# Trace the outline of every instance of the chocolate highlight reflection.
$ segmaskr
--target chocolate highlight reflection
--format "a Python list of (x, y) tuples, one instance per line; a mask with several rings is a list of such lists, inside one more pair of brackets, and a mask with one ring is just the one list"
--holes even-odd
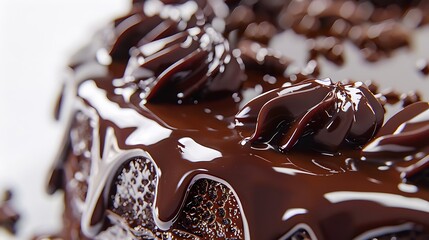
[[(95, 51), (81, 52), (71, 65), (73, 74), (65, 86), (58, 115), (69, 122), (63, 144), (52, 173), (49, 191), (64, 190), (65, 196), (64, 230), (56, 236), (63, 239), (378, 239), (404, 238), (425, 239), (429, 237), (429, 182), (427, 176), (427, 144), (416, 137), (426, 137), (427, 118), (420, 124), (420, 114), (426, 114), (427, 103), (413, 103), (382, 126), (385, 111), (379, 101), (389, 105), (374, 83), (370, 85), (372, 92), (361, 82), (343, 83), (317, 79), (305, 74), (287, 74), (290, 62), (264, 44), (268, 39), (244, 32), (251, 23), (278, 29), (287, 26), (287, 12), (293, 10), (293, 4), (305, 3), (296, 13), (303, 19), (314, 16), (322, 28), (301, 29), (299, 24), (292, 22), (291, 28), (303, 35), (331, 35), (325, 21), (349, 19), (340, 11), (309, 14), (316, 8), (308, 1), (294, 1), (278, 4), (274, 1), (170, 1), (148, 0), (134, 2), (130, 15), (117, 20), (115, 27), (106, 29), (115, 39), (96, 41), (88, 47)], [(362, 42), (367, 51), (388, 53), (408, 42), (401, 31), (398, 43), (384, 45), (385, 38)], [(360, 9), (363, 2), (379, 10), (376, 4), (366, 1), (339, 1), (357, 7), (351, 16), (360, 24), (368, 23), (382, 28), (372, 14), (362, 16)], [(394, 142), (395, 150), (405, 154), (393, 158), (385, 154)], [(224, 12), (243, 12), (243, 18), (234, 19)], [(243, 64), (237, 47), (243, 50)], [(382, 34), (394, 34), (387, 28)], [(409, 145), (416, 148), (400, 151)], [(243, 144), (247, 137), (252, 144)], [(409, 136), (414, 141), (402, 141)]]

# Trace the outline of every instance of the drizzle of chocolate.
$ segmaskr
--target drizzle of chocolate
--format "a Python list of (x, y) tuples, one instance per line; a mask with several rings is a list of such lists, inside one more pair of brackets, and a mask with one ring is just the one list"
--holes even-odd
[(318, 80), (310, 79), (294, 85), (284, 87), (267, 92), (252, 100), (241, 109), (235, 117), (237, 125), (256, 125), (253, 135), (248, 140), (254, 144), (267, 144), (277, 150), (284, 152), (291, 150), (298, 142), (303, 141), (306, 145), (323, 151), (334, 152), (344, 143), (354, 146), (362, 146), (371, 139), (382, 125), (384, 118), (384, 111), (381, 105), (365, 86), (360, 82), (349, 84), (333, 83), (330, 79)]
[(123, 228), (137, 236), (162, 239), (162, 236), (167, 236), (176, 232), (194, 237), (193, 239), (199, 237), (203, 239), (214, 239), (218, 236), (223, 236), (227, 238), (243, 239), (243, 230), (241, 216), (236, 199), (232, 193), (225, 185), (206, 179), (200, 179), (190, 188), (182, 210), (177, 220), (169, 231), (163, 231), (159, 229), (153, 219), (147, 216), (152, 216), (155, 209), (153, 208), (156, 194), (157, 176), (153, 167), (149, 159), (136, 158), (124, 165), (124, 169), (120, 170), (117, 178), (112, 186), (110, 196), (111, 200), (108, 209), (118, 216), (120, 216), (127, 222)]
[(13, 193), (9, 190), (5, 192), (3, 198), (1, 203), (0, 201), (0, 227), (3, 228), (9, 232), (9, 233), (14, 234), (16, 233), (16, 224), (20, 218), (20, 216), (11, 205), (12, 194)]
[(150, 102), (181, 102), (193, 103), (197, 101), (230, 94), (236, 92), (240, 87), (244, 78), (241, 60), (233, 55), (230, 49), (228, 42), (217, 31), (207, 25), (203, 28), (196, 27), (163, 39), (145, 44), (138, 48), (132, 51), (132, 56), (125, 72), (124, 83), (124, 88), (134, 88), (138, 96), (143, 99)]

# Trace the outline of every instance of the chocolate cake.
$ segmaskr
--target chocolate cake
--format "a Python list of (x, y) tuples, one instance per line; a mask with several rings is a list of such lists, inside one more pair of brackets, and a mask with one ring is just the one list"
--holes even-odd
[[(390, 79), (393, 86), (408, 86), (403, 88), (386, 88), (386, 80), (354, 79), (361, 66), (354, 66), (348, 79), (330, 79), (328, 68), (345, 69), (351, 54), (377, 67), (397, 54), (413, 51), (413, 36), (429, 22), (429, 5), (426, 1), (302, 0), (281, 1), (269, 0), (250, 1), (242, 0), (134, 0), (129, 14), (117, 19), (97, 33), (92, 42), (75, 55), (70, 64), (70, 78), (66, 80), (54, 117), (68, 120), (68, 127), (49, 182), (49, 192), (64, 191), (64, 230), (51, 239), (388, 239), (429, 239), (429, 106), (427, 102), (429, 82), (424, 78), (428, 68), (424, 59), (411, 64), (420, 80)], [(281, 49), (294, 48), (299, 41), (290, 41), (284, 36), (285, 32), (305, 42), (308, 51), (297, 57), (306, 60), (305, 66), (299, 67), (298, 60), (284, 55)]]

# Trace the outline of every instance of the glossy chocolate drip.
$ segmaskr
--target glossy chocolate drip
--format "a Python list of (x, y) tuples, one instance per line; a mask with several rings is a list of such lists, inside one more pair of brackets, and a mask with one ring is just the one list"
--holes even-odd
[[(153, 205), (156, 194), (157, 177), (154, 167), (149, 159), (136, 158), (124, 165), (124, 169), (119, 171), (117, 178), (112, 186), (110, 206), (108, 207), (115, 215), (120, 216), (125, 220), (124, 229), (136, 238), (139, 236), (149, 238), (161, 238), (180, 233), (184, 239), (194, 239), (198, 237), (205, 239), (215, 239), (219, 236), (223, 236), (227, 238), (243, 239), (243, 230), (240, 212), (238, 208), (237, 200), (229, 189), (224, 185), (210, 180), (204, 179), (198, 180), (190, 189), (183, 207), (178, 219), (168, 231), (163, 231), (159, 229), (153, 219), (147, 216), (152, 216), (154, 210)], [(103, 234), (114, 233), (115, 229), (108, 229)], [(186, 233), (188, 237), (184, 237)]]
[(340, 145), (346, 142), (355, 146), (363, 145), (372, 138), (381, 126), (384, 118), (384, 112), (381, 105), (362, 83), (349, 84), (345, 85), (338, 83), (334, 84), (329, 78), (322, 80), (307, 80), (295, 85), (284, 87), (267, 92), (250, 101), (236, 116), (236, 120), (239, 125), (246, 125), (251, 124), (256, 125), (256, 130), (248, 140), (253, 143), (266, 143), (282, 152), (288, 151), (300, 141), (304, 141), (307, 148), (315, 147), (323, 151), (336, 151)]
[[(139, 103), (129, 103), (122, 101), (115, 104), (109, 99), (117, 99), (114, 88), (105, 81), (88, 81), (80, 86), (79, 96), (89, 104), (89, 108), (98, 109), (100, 126), (108, 124), (116, 133), (118, 147), (124, 151), (141, 148), (150, 154), (162, 173), (159, 177), (155, 206), (160, 220), (165, 223), (179, 215), (182, 202), (189, 186), (195, 178), (212, 178), (225, 180), (239, 199), (245, 221), (245, 236), (260, 239), (271, 239), (281, 236), (301, 222), (307, 223), (316, 236), (323, 237), (333, 236), (327, 233), (338, 233), (338, 228), (330, 225), (320, 226), (325, 221), (331, 222), (344, 221), (337, 214), (348, 216), (357, 219), (351, 229), (347, 228), (340, 232), (346, 238), (350, 238), (361, 232), (369, 231), (368, 221), (377, 226), (398, 224), (400, 219), (406, 219), (420, 225), (425, 223), (427, 215), (420, 210), (428, 203), (424, 200), (415, 202), (411, 199), (427, 199), (427, 192), (409, 193), (400, 192), (397, 187), (398, 182), (384, 180), (391, 177), (394, 172), (383, 171), (381, 175), (379, 170), (371, 164), (361, 163), (355, 160), (359, 159), (355, 151), (342, 151), (340, 156), (324, 156), (317, 153), (312, 154), (295, 151), (286, 157), (273, 151), (260, 151), (240, 146), (241, 135), (252, 134), (248, 131), (240, 132), (228, 128), (234, 113), (226, 114), (223, 106), (234, 103), (233, 99), (226, 99), (210, 103), (186, 106), (146, 104), (147, 108), (157, 111), (138, 110), (142, 117), (137, 118), (135, 124), (140, 127), (127, 131), (131, 125), (124, 125), (127, 114), (134, 112)], [(154, 115), (145, 121), (143, 116), (150, 116), (155, 112), (164, 112), (168, 110), (180, 109), (182, 117), (163, 114), (162, 121)], [(176, 129), (168, 134), (155, 134), (141, 138), (136, 138), (140, 132), (154, 131), (154, 127), (161, 133), (170, 129)], [(378, 205), (379, 201), (387, 201), (392, 198), (400, 201), (402, 205)], [(375, 214), (371, 220), (359, 210), (363, 207)], [(168, 152), (163, 150), (177, 144), (180, 148)], [(309, 188), (313, 189), (306, 196), (302, 196), (302, 189)], [(115, 115), (106, 114), (112, 106), (117, 110)], [(278, 219), (268, 222), (262, 220), (267, 218)], [(224, 120), (214, 117), (218, 114), (222, 115)], [(150, 120), (154, 126), (143, 123)], [(106, 172), (102, 174), (111, 175), (115, 172)], [(299, 184), (285, 184), (289, 182), (299, 182)], [(205, 109), (211, 109), (211, 113), (207, 114)], [(384, 183), (378, 185), (372, 181)], [(319, 203), (316, 207), (313, 202)], [(209, 140), (206, 136), (212, 136)]]

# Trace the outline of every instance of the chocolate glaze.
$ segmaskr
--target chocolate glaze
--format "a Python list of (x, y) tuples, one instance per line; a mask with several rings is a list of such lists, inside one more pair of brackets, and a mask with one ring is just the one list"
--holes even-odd
[[(427, 209), (429, 193), (423, 190), (412, 193), (403, 192), (397, 187), (401, 182), (400, 178), (392, 179), (394, 171), (381, 171), (374, 165), (359, 161), (359, 152), (342, 149), (339, 156), (325, 156), (318, 153), (305, 153), (297, 150), (285, 156), (274, 151), (256, 150), (240, 144), (242, 136), (251, 135), (251, 129), (239, 131), (234, 128), (228, 128), (235, 113), (223, 107), (227, 105), (236, 105), (231, 98), (208, 103), (188, 106), (146, 104), (147, 109), (139, 107), (139, 103), (128, 103), (122, 100), (115, 103), (110, 100), (118, 98), (111, 83), (104, 80), (86, 80), (79, 88), (79, 95), (86, 103), (84, 109), (91, 111), (97, 109), (97, 114), (91, 117), (98, 127), (93, 132), (93, 141), (104, 141), (98, 137), (103, 135), (110, 144), (105, 144), (103, 157), (99, 160), (92, 156), (92, 165), (107, 166), (105, 171), (91, 171), (87, 201), (95, 203), (83, 209), (83, 217), (90, 217), (92, 223), (103, 220), (95, 215), (91, 217), (92, 212), (99, 212), (103, 205), (95, 204), (101, 198), (104, 203), (109, 199), (92, 189), (100, 187), (110, 189), (108, 181), (96, 181), (104, 176), (113, 176), (121, 162), (125, 161), (134, 155), (127, 154), (138, 149), (137, 154), (152, 159), (160, 172), (154, 205), (156, 222), (163, 229), (168, 229), (170, 225), (179, 214), (184, 197), (195, 179), (206, 178), (225, 182), (234, 192), (239, 200), (244, 221), (245, 238), (266, 239), (279, 238), (300, 223), (305, 223), (315, 236), (328, 239), (340, 236), (349, 239), (374, 228), (410, 222), (427, 227)], [(167, 109), (174, 112), (180, 110), (180, 115), (165, 114)], [(96, 156), (98, 147), (96, 145), (91, 152)], [(344, 221), (349, 223), (345, 226), (337, 226)], [(154, 112), (163, 112), (162, 116), (154, 115)], [(209, 109), (213, 112), (208, 115), (204, 109)], [(310, 189), (306, 194), (302, 193), (303, 189)], [(347, 219), (354, 219), (352, 226)], [(134, 123), (126, 123), (132, 117)], [(109, 167), (102, 162), (117, 166)], [(224, 116), (223, 120), (219, 120), (218, 115)], [(148, 135), (144, 133), (149, 131), (155, 134)]]
[[(170, 233), (179, 238), (189, 239), (201, 229), (186, 228), (186, 215), (191, 213), (187, 201), (199, 195), (194, 190), (202, 180), (222, 185), (236, 201), (239, 216), (234, 221), (245, 239), (287, 239), (301, 236), (311, 239), (365, 239), (405, 232), (429, 233), (429, 189), (410, 181), (404, 182), (402, 165), (391, 166), (392, 158), (383, 156), (384, 164), (373, 161), (363, 161), (360, 150), (329, 138), (318, 141), (331, 152), (306, 151), (307, 144), (299, 148), (288, 148), (288, 154), (243, 144), (243, 139), (254, 134), (256, 121), (265, 126), (258, 131), (277, 128), (257, 116), (263, 108), (264, 101), (256, 108), (249, 126), (237, 126), (235, 120), (240, 118), (246, 106), (254, 106), (255, 102), (281, 89), (289, 89), (309, 84), (318, 89), (328, 86), (326, 91), (316, 89), (310, 97), (300, 91), (294, 103), (284, 102), (297, 111), (310, 114), (309, 107), (299, 108), (295, 104), (316, 105), (312, 95), (320, 96), (320, 100), (338, 90), (339, 95), (333, 101), (344, 99), (340, 104), (354, 103), (354, 121), (350, 128), (340, 125), (342, 138), (356, 146), (364, 144), (376, 133), (383, 119), (381, 106), (366, 87), (356, 84), (345, 84), (319, 81), (301, 82), (307, 76), (299, 74), (288, 77), (277, 74), (274, 81), (262, 71), (258, 72), (246, 65), (247, 80), (222, 97), (188, 104), (177, 104), (177, 98), (172, 101), (144, 101), (146, 96), (132, 95), (136, 89), (134, 84), (122, 84), (133, 74), (127, 74), (125, 58), (113, 58), (110, 64), (103, 64), (93, 56), (83, 59), (75, 69), (73, 83), (66, 86), (65, 93), (72, 93), (69, 100), (71, 108), (61, 110), (70, 112), (70, 125), (51, 180), (51, 191), (61, 188), (65, 191), (66, 208), (64, 220), (66, 227), (64, 238), (69, 239), (71, 230), (76, 231), (81, 239), (103, 238), (104, 234), (119, 232), (118, 238), (135, 237), (144, 230), (155, 228), (154, 232)], [(135, 222), (141, 215), (117, 204), (130, 201), (125, 196), (133, 197), (138, 202), (140, 191), (130, 191), (141, 185), (129, 178), (130, 187), (124, 193), (120, 191), (123, 179), (135, 159), (143, 159), (145, 168), (152, 171), (141, 171), (154, 185), (142, 206), (147, 203), (150, 214), (145, 215), (148, 221)], [(253, 17), (265, 19), (273, 24), (280, 8), (273, 8), (270, 1), (261, 1), (256, 4), (244, 5), (257, 13)], [(238, 1), (226, 1), (232, 10), (237, 9)], [(151, 44), (135, 42), (128, 50)], [(142, 6), (145, 11), (146, 2), (135, 1), (134, 7)], [(324, 128), (309, 124), (313, 133)], [(250, 103), (250, 99), (263, 92), (268, 92)], [(226, 39), (232, 38), (231, 32), (225, 31)], [(424, 159), (420, 154), (413, 152), (415, 158)], [(205, 31), (208, 25), (197, 26)], [(355, 90), (358, 94), (349, 94), (349, 90)], [(355, 101), (357, 95), (365, 98)], [(350, 120), (349, 114), (340, 114)], [(115, 203), (116, 196), (123, 199)], [(225, 68), (234, 63), (226, 62)], [(167, 94), (164, 88), (159, 94)], [(254, 6), (263, 6), (256, 11)], [(175, 231), (180, 227), (180, 235)], [(334, 109), (339, 110), (339, 104)]]

